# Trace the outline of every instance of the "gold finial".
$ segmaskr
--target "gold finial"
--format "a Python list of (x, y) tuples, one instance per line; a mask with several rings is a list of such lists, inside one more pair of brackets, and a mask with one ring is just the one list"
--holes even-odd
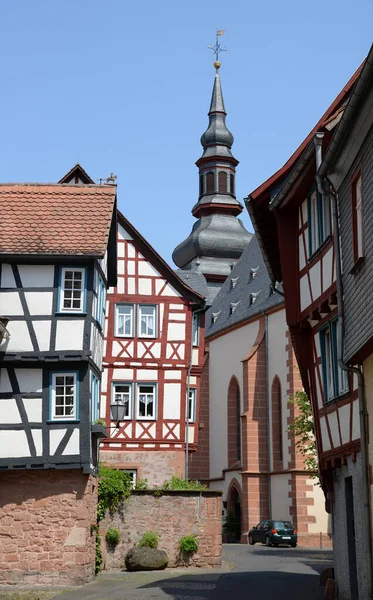
[(226, 30), (221, 30), (217, 29), (216, 36), (216, 41), (215, 46), (213, 46), (209, 45), (208, 48), (212, 50), (213, 50), (216, 59), (214, 63), (214, 66), (217, 72), (221, 65), (221, 64), (219, 60), (219, 53), (223, 51), (227, 51), (227, 49), (222, 47), (221, 46), (219, 42), (219, 37), (223, 35), (225, 35), (224, 34)]

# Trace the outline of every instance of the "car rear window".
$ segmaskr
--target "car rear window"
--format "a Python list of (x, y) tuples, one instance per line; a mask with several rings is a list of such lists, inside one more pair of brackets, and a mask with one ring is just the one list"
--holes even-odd
[(294, 527), (292, 523), (288, 521), (275, 521), (274, 524), (274, 528), (281, 529), (294, 529)]

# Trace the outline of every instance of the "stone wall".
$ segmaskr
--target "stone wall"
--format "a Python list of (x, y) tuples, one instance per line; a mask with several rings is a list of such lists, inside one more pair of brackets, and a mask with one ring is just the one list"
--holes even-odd
[(84, 475), (81, 470), (31, 471), (9, 471), (0, 473), (0, 585), (24, 584), (29, 585), (78, 585), (88, 582), (94, 575), (95, 551), (95, 536), (91, 536), (90, 527), (97, 519), (97, 480), (90, 476)]
[[(128, 500), (122, 503), (113, 515), (108, 514), (101, 524), (102, 546), (105, 570), (122, 568), (124, 564), (124, 558), (129, 549), (135, 545), (146, 531), (153, 531), (160, 536), (158, 548), (166, 550), (169, 558), (169, 566), (173, 567), (181, 564), (178, 545), (180, 538), (187, 535), (196, 534), (199, 545), (199, 551), (191, 557), (190, 565), (202, 567), (220, 565), (221, 561), (222, 527), (221, 492), (205, 491), (201, 492), (195, 491), (186, 492), (176, 491), (163, 492), (161, 496), (155, 496), (152, 490), (134, 491)], [(108, 527), (115, 527), (121, 531), (120, 542), (114, 550), (109, 549), (105, 541), (105, 535)]]
[(177, 450), (153, 450), (136, 451), (132, 449), (129, 451), (111, 451), (104, 449), (100, 449), (100, 462), (117, 469), (130, 469), (136, 470), (137, 480), (142, 479), (147, 479), (149, 487), (162, 485), (165, 480), (169, 480), (174, 475), (180, 477), (184, 477), (185, 469), (185, 453), (183, 449)]

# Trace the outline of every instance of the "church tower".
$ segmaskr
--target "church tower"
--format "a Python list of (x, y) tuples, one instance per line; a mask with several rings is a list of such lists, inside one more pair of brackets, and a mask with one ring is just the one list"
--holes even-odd
[(199, 170), (199, 198), (192, 210), (192, 214), (197, 220), (189, 236), (174, 249), (173, 256), (174, 263), (182, 270), (198, 271), (204, 275), (213, 297), (231, 271), (231, 265), (238, 260), (252, 237), (237, 217), (244, 210), (242, 205), (235, 197), (235, 182), (237, 161), (231, 151), (234, 139), (226, 124), (226, 113), (219, 74), (220, 64), (217, 60), (214, 64), (216, 71), (209, 113), (209, 126), (201, 138), (203, 153), (196, 163)]

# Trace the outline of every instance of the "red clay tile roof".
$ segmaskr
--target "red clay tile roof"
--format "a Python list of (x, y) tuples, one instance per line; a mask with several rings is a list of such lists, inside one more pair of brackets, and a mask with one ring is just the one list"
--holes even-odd
[(1, 224), (0, 243), (0, 254), (16, 254), (82, 255), (103, 257), (106, 251), (116, 196), (116, 186), (104, 185), (28, 184), (0, 184), (0, 220)]

